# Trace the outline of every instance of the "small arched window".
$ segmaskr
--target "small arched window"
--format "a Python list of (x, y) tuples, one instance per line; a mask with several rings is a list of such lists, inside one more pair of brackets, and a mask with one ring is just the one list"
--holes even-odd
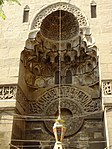
[(72, 74), (70, 70), (67, 70), (66, 75), (66, 84), (72, 84)]
[(55, 84), (60, 84), (61, 79), (60, 81), (61, 77), (60, 79), (60, 73), (61, 72), (57, 71), (55, 73)]
[(93, 0), (92, 0), (91, 5), (91, 18), (96, 18), (97, 14), (96, 13), (96, 2)]
[(26, 22), (28, 22), (29, 17), (29, 13), (30, 9), (28, 5), (26, 5), (24, 9), (23, 16), (23, 23)]

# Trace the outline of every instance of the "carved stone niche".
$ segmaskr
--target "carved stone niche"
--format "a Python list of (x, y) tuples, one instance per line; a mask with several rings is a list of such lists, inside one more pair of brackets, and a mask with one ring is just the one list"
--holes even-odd
[[(65, 40), (69, 40), (73, 38), (78, 35), (79, 30), (79, 26), (77, 18), (71, 13), (66, 11), (60, 10), (56, 10), (58, 11), (53, 12), (50, 14), (44, 19), (43, 19), (40, 29), (41, 35), (50, 40), (52, 40), (56, 42), (57, 41), (61, 40), (61, 41)], [(61, 36), (60, 34), (61, 32)]]

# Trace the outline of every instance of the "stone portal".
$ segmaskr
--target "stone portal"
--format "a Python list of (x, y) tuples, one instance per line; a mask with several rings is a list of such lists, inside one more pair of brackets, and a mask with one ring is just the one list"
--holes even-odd
[(67, 129), (65, 136), (64, 143), (65, 149), (92, 149), (96, 147), (98, 149), (104, 149), (103, 116), (101, 105), (101, 100), (99, 84), (99, 64), (97, 51), (97, 47), (92, 37), (92, 36), (88, 21), (84, 14), (77, 7), (67, 3), (57, 3), (47, 7), (47, 8), (42, 10), (37, 14), (32, 23), (31, 30), (29, 37), (26, 42), (25, 49), (21, 52), (20, 67), (18, 86), (17, 95), (17, 100), (16, 107), (17, 115), (15, 118), (13, 126), (12, 143), (13, 144), (17, 145), (21, 148), (33, 148), (52, 149), (54, 145), (55, 141), (52, 128), (55, 120), (58, 114), (59, 97), (61, 102), (61, 106), (62, 116), (65, 121)]

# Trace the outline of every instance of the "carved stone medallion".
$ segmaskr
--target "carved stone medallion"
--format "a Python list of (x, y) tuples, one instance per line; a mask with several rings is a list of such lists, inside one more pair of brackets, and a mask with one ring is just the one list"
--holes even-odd
[[(65, 122), (66, 128), (67, 126), (67, 131), (65, 135), (65, 137), (66, 137), (70, 136), (74, 134), (80, 129), (83, 124), (84, 118), (82, 117), (81, 116), (83, 112), (83, 110), (80, 105), (76, 102), (74, 102), (74, 101), (67, 98), (63, 98), (65, 99), (61, 99), (61, 115)], [(54, 116), (58, 115), (58, 107), (59, 103), (58, 99), (52, 103), (47, 107), (46, 112), (45, 114), (49, 116)], [(45, 125), (48, 130), (52, 133), (53, 133), (52, 127), (53, 128), (54, 121), (50, 120), (52, 121), (45, 121)]]

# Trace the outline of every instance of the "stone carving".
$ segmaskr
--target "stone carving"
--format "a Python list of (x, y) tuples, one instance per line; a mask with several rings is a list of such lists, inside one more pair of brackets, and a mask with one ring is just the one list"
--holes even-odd
[(50, 83), (50, 85), (54, 84), (53, 79), (54, 78), (49, 76), (47, 77), (42, 77), (45, 75), (46, 75), (47, 68), (46, 71), (43, 70), (43, 76), (38, 76), (33, 74), (27, 69), (25, 75), (25, 80), (28, 86), (36, 89), (39, 88), (44, 88), (48, 86)]
[[(83, 110), (78, 103), (68, 99), (61, 99), (61, 111), (62, 117), (65, 121), (65, 124), (67, 128), (67, 131), (65, 135), (66, 137), (74, 134), (80, 129), (83, 124), (84, 118), (82, 117), (81, 116), (83, 112)], [(57, 113), (58, 115), (58, 109), (59, 101), (57, 100), (51, 104), (47, 107), (46, 112), (45, 114), (49, 116), (56, 116)], [(54, 122), (55, 121), (45, 121), (45, 125), (50, 132), (53, 133), (52, 129)]]
[(90, 95), (87, 94), (75, 87), (73, 87), (69, 85), (64, 85), (64, 86), (62, 85), (60, 89), (58, 86), (52, 88), (47, 91), (40, 97), (39, 97), (37, 101), (36, 102), (36, 98), (33, 102), (29, 102), (29, 113), (35, 113), (39, 114), (44, 112), (45, 114), (46, 110), (46, 109), (49, 105), (50, 104), (56, 101), (59, 97), (59, 91), (60, 93), (60, 98), (65, 99), (66, 101), (66, 97), (68, 99), (74, 100), (72, 101), (79, 103), (83, 108), (85, 112), (93, 112), (99, 110), (100, 110), (100, 100), (96, 99), (97, 100), (92, 100), (90, 96)]
[(31, 30), (36, 29), (40, 29), (41, 24), (44, 18), (53, 12), (59, 10), (67, 11), (73, 14), (74, 14), (75, 18), (76, 16), (79, 24), (79, 27), (84, 27), (89, 26), (88, 20), (87, 19), (84, 14), (80, 11), (80, 9), (75, 6), (72, 5), (68, 3), (62, 2), (61, 3), (59, 2), (54, 4), (53, 4), (42, 10), (38, 13), (32, 23)]
[[(48, 137), (49, 141), (53, 135), (48, 134), (46, 130), (47, 129), (49, 133), (52, 133), (53, 122), (51, 119), (50, 121), (46, 120), (46, 117), (50, 119), (50, 116), (57, 118), (58, 112), (59, 97), (61, 102), (61, 112), (62, 116), (65, 121), (67, 128), (66, 137), (69, 137), (67, 141), (71, 139), (78, 141), (80, 134), (75, 135), (80, 129), (84, 134), (87, 129), (84, 128), (84, 120), (92, 121), (92, 123), (96, 123), (95, 122), (94, 118), (100, 118), (95, 115), (88, 117), (86, 117), (90, 114), (101, 110), (101, 102), (99, 96), (92, 96), (94, 93), (99, 92), (99, 80), (98, 63), (97, 48), (91, 35), (89, 26), (88, 21), (79, 9), (69, 4), (63, 2), (51, 5), (40, 12), (36, 16), (32, 24), (31, 31), (36, 33), (36, 37), (31, 39), (30, 37), (26, 42), (26, 46), (24, 50), (21, 54), (21, 65), (23, 71), (20, 71), (19, 85), (21, 85), (20, 78), (25, 79), (26, 84), (24, 85), (25, 95), (22, 91), (18, 86), (17, 99), (17, 108), (21, 114), (30, 115), (26, 120), (25, 128), (27, 133), (22, 135), (24, 140), (31, 139), (37, 139), (42, 140)], [(72, 19), (69, 26), (69, 18), (67, 17), (66, 25), (68, 25), (67, 35), (62, 34), (61, 39), (63, 40), (60, 45), (59, 40), (56, 30), (54, 34), (47, 29), (45, 31), (45, 25), (47, 21), (49, 27), (52, 23), (52, 28), (48, 27), (51, 29), (59, 28), (59, 17), (58, 18), (58, 22), (54, 22), (53, 17), (48, 17), (53, 15), (54, 17), (57, 11), (59, 15), (59, 9), (60, 11), (70, 15), (74, 20), (73, 24)], [(61, 85), (56, 86), (55, 79), (55, 73), (60, 70)], [(67, 85), (67, 70), (71, 76), (71, 85)], [(87, 148), (84, 143), (82, 147), (79, 141), (79, 146), (75, 147), (83, 148)], [(41, 117), (41, 119), (32, 119), (36, 117)], [(73, 29), (73, 34), (70, 34), (72, 29)], [(62, 19), (61, 21), (63, 27), (64, 27)], [(76, 29), (76, 33), (74, 33), (74, 28)], [(61, 28), (62, 33), (64, 28)], [(29, 131), (29, 126), (32, 128)], [(33, 114), (35, 116), (30, 118)], [(49, 26), (49, 20), (51, 24)], [(46, 33), (50, 32), (50, 35)], [(87, 94), (85, 90), (89, 92)], [(26, 98), (25, 93), (27, 96)]]
[[(52, 88), (48, 90), (41, 96), (36, 100), (36, 99), (28, 103), (29, 105), (27, 109), (29, 109), (28, 113), (31, 114), (36, 114), (50, 116), (56, 116), (58, 115), (58, 111), (59, 97), (61, 101), (61, 105), (62, 115), (64, 119), (68, 126), (67, 127), (67, 131), (66, 136), (70, 136), (77, 132), (81, 127), (83, 123), (84, 119), (84, 115), (83, 117), (81, 116), (85, 113), (99, 111), (101, 106), (101, 104), (100, 99), (92, 100), (90, 96), (86, 93), (82, 91), (75, 87), (69, 86), (70, 85), (66, 86), (65, 85), (60, 87), (57, 86)], [(54, 121), (45, 121), (45, 125), (50, 132), (52, 133), (52, 129)]]
[[(96, 46), (89, 47), (88, 48), (86, 44), (82, 39), (80, 44), (78, 36), (76, 40), (77, 45), (76, 47), (73, 43), (76, 41), (71, 41), (71, 43), (64, 42), (61, 46), (61, 51), (55, 49), (59, 48), (59, 43), (53, 43), (46, 40), (40, 35), (39, 38), (41, 37), (41, 39), (38, 44), (37, 39), (35, 39), (35, 42), (34, 49), (30, 50), (25, 48), (21, 55), (21, 60), (23, 63), (26, 70), (26, 72), (25, 79), (28, 86), (35, 88), (43, 87), (47, 87), (49, 84), (49, 79), (53, 81), (55, 76), (55, 72), (59, 70), (59, 58), (60, 60), (60, 65), (62, 80), (62, 84), (65, 84), (67, 70), (71, 70), (73, 77), (74, 75), (73, 84), (76, 85), (80, 85), (87, 86), (87, 85), (91, 86), (98, 83), (99, 81), (98, 63), (97, 48)], [(53, 48), (56, 47), (58, 48)]]
[(0, 100), (13, 99), (17, 98), (16, 97), (17, 87), (17, 85), (8, 85), (10, 86), (6, 85), (8, 86), (0, 86)]
[[(50, 82), (54, 83), (55, 85), (55, 75), (57, 71), (61, 70), (61, 84), (67, 84), (66, 81), (67, 76), (66, 73), (69, 69), (71, 72), (73, 81), (71, 83), (74, 85), (89, 86), (93, 86), (99, 82), (98, 61), (97, 50), (97, 46), (96, 48), (95, 43), (91, 35), (91, 32), (86, 17), (84, 17), (79, 9), (72, 5), (67, 3), (61, 2), (63, 3), (56, 3), (42, 10), (35, 18), (32, 25), (32, 29), (35, 29), (39, 27), (39, 31), (36, 35), (35, 39), (28, 39), (26, 44), (27, 46), (22, 53), (21, 57), (21, 61), (22, 61), (26, 70), (25, 80), (28, 86), (29, 86), (36, 89), (48, 87)], [(61, 37), (62, 35), (61, 40), (62, 40), (61, 44), (58, 42), (59, 38), (59, 24), (60, 20), (62, 24), (61, 29)], [(62, 22), (70, 22), (70, 17), (73, 18), (71, 23), (66, 28), (64, 23)], [(69, 38), (69, 33), (72, 39), (68, 41), (67, 39)], [(61, 12), (61, 20), (59, 18), (59, 12)], [(46, 24), (48, 24), (48, 28), (47, 29)], [(66, 31), (66, 35), (64, 35), (63, 36), (63, 32), (65, 34)], [(53, 27), (53, 31), (51, 31), (52, 29), (52, 25)], [(71, 32), (72, 30), (73, 34), (72, 36)], [(81, 24), (82, 19), (83, 23)], [(74, 30), (75, 28), (75, 32), (74, 34)], [(63, 20), (66, 19), (65, 21)], [(85, 26), (84, 28), (82, 27)]]
[(103, 90), (103, 94), (106, 95), (112, 95), (112, 82), (110, 81), (104, 81), (102, 82)]
[[(54, 12), (53, 12), (45, 18), (42, 22), (40, 29), (41, 34), (46, 38), (50, 40), (54, 40), (55, 42), (61, 40), (68, 40), (73, 38), (77, 36), (79, 32), (79, 27), (77, 18), (71, 13), (67, 12), (68, 11), (59, 10)], [(61, 35), (60, 37), (59, 33), (61, 29)], [(50, 31), (49, 29), (50, 27)]]

